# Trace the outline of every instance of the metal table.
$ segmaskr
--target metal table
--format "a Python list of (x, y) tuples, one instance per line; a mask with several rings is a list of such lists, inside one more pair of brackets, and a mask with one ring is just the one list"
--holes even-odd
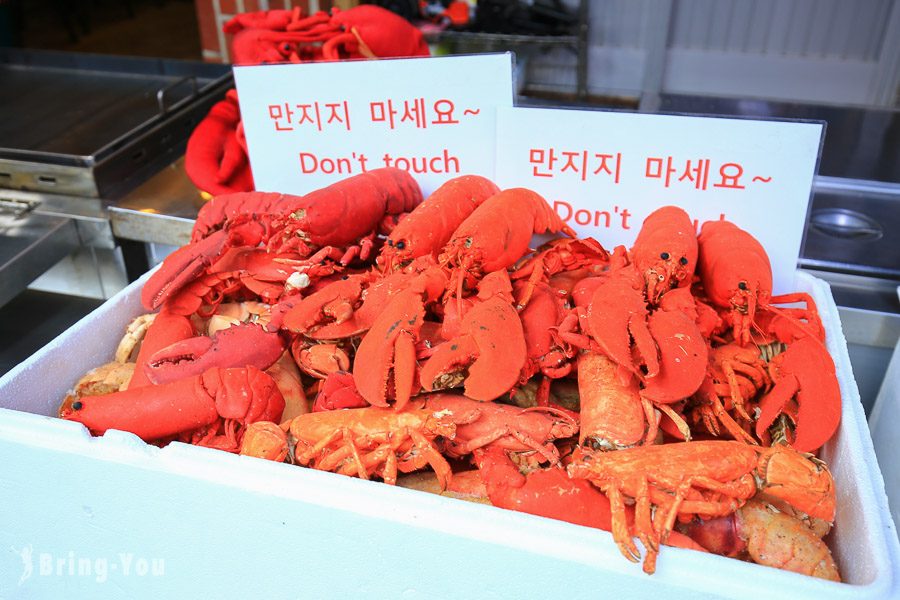
[[(179, 159), (195, 126), (232, 85), (230, 66), (188, 61), (0, 48), (0, 169), (0, 306), (9, 301), (49, 268), (81, 246), (111, 249), (118, 241), (112, 237), (107, 209), (131, 189)], [(123, 252), (141, 256), (132, 239), (144, 241), (141, 236), (123, 237)]]

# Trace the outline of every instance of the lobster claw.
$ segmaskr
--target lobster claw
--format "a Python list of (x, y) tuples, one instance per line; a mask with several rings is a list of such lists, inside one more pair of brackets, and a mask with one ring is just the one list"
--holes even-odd
[(303, 372), (317, 379), (325, 379), (332, 373), (345, 371), (350, 368), (351, 360), (346, 350), (337, 344), (331, 343), (311, 343), (299, 336), (291, 343), (291, 353), (296, 364)]
[(156, 315), (141, 344), (135, 364), (134, 373), (127, 387), (134, 388), (153, 383), (146, 374), (146, 366), (151, 356), (161, 349), (194, 336), (194, 328), (190, 321), (187, 317), (171, 312), (166, 305)]
[[(794, 422), (792, 447), (801, 452), (814, 452), (824, 444), (836, 431), (841, 419), (841, 395), (832, 358), (822, 343), (814, 338), (801, 338), (789, 346), (787, 350), (773, 359), (775, 387), (759, 401), (760, 412), (756, 425), (756, 435), (761, 437), (780, 414), (785, 414)], [(792, 399), (796, 400), (796, 408), (793, 407)]]
[(641, 395), (654, 402), (666, 404), (676, 402), (690, 396), (700, 388), (706, 374), (708, 361), (708, 346), (695, 321), (683, 312), (658, 310), (651, 313), (648, 322), (649, 331), (659, 350), (659, 371), (657, 375), (645, 379)]
[(781, 503), (789, 505), (792, 509), (812, 519), (820, 519), (829, 527), (833, 524), (836, 511), (836, 490), (833, 476), (826, 465), (812, 456), (795, 450), (783, 444), (776, 444), (768, 448), (761, 450), (758, 468), (761, 483), (760, 498), (777, 505)]
[[(606, 355), (623, 368), (637, 375), (641, 374), (641, 363), (646, 367), (646, 377), (651, 378), (657, 375), (660, 367), (657, 355), (657, 348), (647, 324), (648, 313), (646, 301), (643, 296), (641, 279), (633, 269), (627, 266), (596, 287), (587, 311), (587, 320), (589, 332)], [(638, 354), (639, 364), (635, 364), (634, 351)]]
[(267, 331), (259, 324), (241, 323), (220, 331), (210, 337), (199, 336), (177, 342), (154, 353), (143, 367), (147, 376), (155, 384), (167, 383), (187, 377), (199, 375), (213, 367), (225, 368), (251, 366), (265, 370), (278, 360), (286, 348), (280, 333)]
[(165, 438), (213, 424), (220, 418), (231, 419), (245, 425), (260, 420), (279, 421), (285, 406), (283, 398), (273, 378), (253, 366), (229, 369), (213, 368), (199, 375), (156, 386), (145, 386), (104, 395), (84, 397), (60, 412), (60, 418), (79, 422), (98, 435), (110, 429), (116, 429), (133, 433), (147, 441)]
[(407, 288), (397, 293), (374, 322), (358, 347), (353, 367), (353, 376), (360, 394), (373, 406), (388, 406), (388, 398), (393, 396), (396, 410), (402, 410), (414, 393), (416, 370), (416, 344), (425, 319), (425, 303), (434, 301), (440, 296), (446, 283), (446, 276), (438, 268), (424, 272)]
[[(370, 324), (367, 311), (360, 314), (361, 308), (354, 310), (354, 306), (362, 297), (370, 279), (369, 275), (359, 274), (335, 281), (299, 301), (284, 314), (283, 327), (295, 333), (301, 333), (314, 339), (335, 339), (361, 333), (367, 329)], [(326, 329), (322, 337), (316, 333), (319, 329)]]
[(322, 382), (319, 392), (313, 404), (312, 412), (317, 412), (351, 408), (363, 408), (370, 405), (357, 390), (352, 374), (342, 371), (329, 374)]
[(430, 391), (452, 387), (464, 380), (465, 396), (476, 400), (490, 401), (509, 391), (516, 384), (527, 357), (527, 352), (522, 322), (512, 303), (511, 286), (506, 269), (488, 274), (479, 285), (479, 302), (475, 303), (462, 319), (458, 336), (439, 346), (420, 370), (420, 379), (425, 390)]
[[(353, 367), (353, 375), (360, 393), (373, 406), (388, 407), (388, 398), (394, 396), (398, 411), (404, 407), (413, 393), (415, 373), (415, 344), (425, 316), (422, 304), (410, 298), (410, 303), (394, 302), (381, 315), (363, 339), (357, 351)], [(393, 390), (388, 390), (393, 380)]]
[(222, 251), (226, 245), (228, 234), (223, 230), (219, 230), (203, 239), (179, 248), (165, 259), (159, 268), (147, 281), (142, 289), (141, 298), (143, 306), (149, 310), (154, 310), (160, 307), (168, 298), (201, 275)]

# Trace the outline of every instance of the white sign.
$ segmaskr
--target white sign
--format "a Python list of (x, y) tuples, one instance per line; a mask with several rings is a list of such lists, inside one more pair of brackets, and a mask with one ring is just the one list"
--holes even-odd
[(496, 106), (512, 107), (513, 91), (511, 53), (500, 54), (233, 67), (256, 190), (302, 194), (355, 174), (387, 166), (403, 168), (415, 176), (426, 196), (446, 180), (464, 174), (494, 175)]
[(511, 108), (498, 110), (496, 183), (501, 187), (527, 187), (543, 194), (561, 217), (583, 237), (593, 237), (609, 249), (621, 244), (631, 246), (645, 217), (660, 206), (680, 205), (699, 223), (724, 217), (756, 236), (767, 251), (773, 267), (775, 293), (791, 292), (823, 129), (823, 124), (591, 111)]

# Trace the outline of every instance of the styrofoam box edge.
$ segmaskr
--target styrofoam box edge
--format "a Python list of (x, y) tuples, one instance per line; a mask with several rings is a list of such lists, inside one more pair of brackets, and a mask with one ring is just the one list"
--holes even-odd
[[(209, 539), (203, 554), (165, 545), (169, 561), (201, 563), (200, 574), (181, 579), (180, 571), (154, 581), (156, 592), (215, 583), (254, 593), (296, 584), (297, 576), (305, 573), (305, 585), (330, 595), (341, 590), (395, 596), (409, 592), (441, 597), (458, 594), (453, 581), (483, 595), (542, 597), (562, 593), (572, 597), (593, 597), (599, 592), (625, 598), (673, 591), (681, 597), (786, 597), (881, 598), (896, 592), (900, 551), (836, 309), (827, 283), (798, 271), (797, 288), (813, 295), (825, 324), (842, 391), (843, 419), (838, 434), (823, 451), (838, 484), (838, 509), (832, 547), (848, 585), (832, 583), (730, 559), (672, 548), (662, 549), (656, 574), (650, 577), (622, 558), (608, 533), (556, 521), (281, 464), (271, 463), (177, 443), (161, 449), (147, 445), (131, 434), (113, 431), (93, 439), (82, 426), (50, 417), (73, 382), (91, 368), (109, 360), (126, 324), (140, 312), (140, 289), (147, 276), (134, 283), (0, 379), (0, 452), (16, 453), (14, 462), (0, 478), (0, 497), (31, 488), (19, 501), (25, 509), (24, 526), (3, 522), (0, 533), (0, 558), (13, 564), (29, 530), (28, 507), (40, 507), (43, 496), (57, 494), (57, 503), (95, 507), (86, 512), (73, 509), (56, 538), (84, 547), (86, 532), (96, 536), (97, 527), (124, 535), (140, 533), (133, 512), (143, 506), (140, 522), (172, 518), (156, 498), (129, 495), (127, 507), (112, 503), (119, 491), (150, 486), (189, 504), (178, 506), (183, 527), (210, 525), (208, 500), (247, 562), (226, 560), (226, 568), (205, 574), (201, 567), (215, 549)], [(257, 533), (273, 526), (290, 542), (277, 553), (291, 552), (291, 561), (272, 561), (271, 540), (260, 540)], [(457, 569), (446, 561), (487, 560), (488, 566), (454, 578), (445, 572)], [(330, 523), (327, 531), (304, 525), (288, 526), (299, 512)], [(91, 579), (64, 579), (65, 591), (96, 592)], [(77, 482), (41, 479), (34, 472), (77, 471)], [(110, 471), (119, 475), (114, 492), (95, 492)], [(159, 545), (151, 531), (130, 542), (139, 548)], [(228, 508), (251, 502), (253, 514), (232, 514)], [(47, 578), (19, 584), (61, 585), (59, 579)], [(317, 562), (322, 555), (333, 556), (337, 571)], [(206, 497), (201, 505), (189, 503), (197, 492)], [(133, 591), (132, 581), (118, 582), (120, 590)], [(107, 522), (91, 520), (101, 510)], [(415, 567), (400, 564), (414, 559)]]

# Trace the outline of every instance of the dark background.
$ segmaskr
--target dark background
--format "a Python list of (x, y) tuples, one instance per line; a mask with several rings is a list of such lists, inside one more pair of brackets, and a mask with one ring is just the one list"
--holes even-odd
[(28, 48), (197, 60), (202, 59), (198, 26), (194, 3), (190, 0), (0, 0), (0, 46), (12, 46)]

